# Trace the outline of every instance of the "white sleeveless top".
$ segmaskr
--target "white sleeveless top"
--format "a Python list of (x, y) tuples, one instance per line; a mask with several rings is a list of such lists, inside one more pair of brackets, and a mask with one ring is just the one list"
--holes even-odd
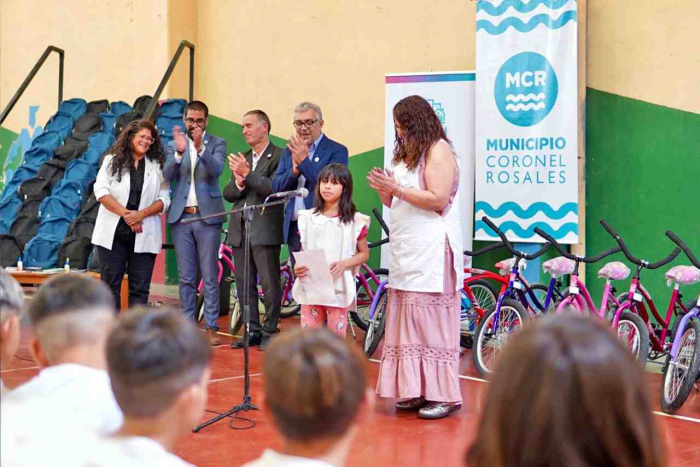
[[(445, 241), (447, 237), (454, 258), (453, 265), (456, 275), (456, 290), (460, 289), (463, 283), (462, 244), (461, 226), (459, 216), (459, 198), (455, 195), (453, 203), (445, 208), (446, 214), (442, 215), (437, 212), (416, 207), (395, 197), (392, 201), (390, 223), (390, 288), (406, 291), (444, 293), (444, 275)], [(404, 162), (392, 166), (395, 177), (400, 184), (408, 188), (421, 189), (421, 179), (423, 175), (418, 167), (410, 172)], [(459, 169), (454, 176), (459, 177)], [(459, 159), (455, 157), (457, 165)]]
[[(331, 218), (319, 213), (314, 214), (313, 210), (299, 210), (298, 225), (303, 250), (310, 250), (323, 249), (329, 264), (353, 257), (357, 251), (358, 238), (365, 226), (369, 229), (370, 217), (357, 212), (352, 222), (345, 224), (340, 222), (340, 217)], [(355, 275), (360, 268), (356, 267), (351, 270), (345, 270), (343, 275), (334, 279), (335, 299), (332, 303), (308, 303), (303, 285), (299, 280), (295, 281), (292, 291), (293, 297), (297, 303), (305, 305), (320, 305), (345, 308), (350, 306), (354, 300), (356, 288), (355, 283)]]

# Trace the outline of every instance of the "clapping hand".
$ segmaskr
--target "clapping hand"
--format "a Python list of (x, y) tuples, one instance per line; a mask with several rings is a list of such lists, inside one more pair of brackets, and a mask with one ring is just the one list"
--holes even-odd
[(238, 185), (242, 186), (245, 178), (250, 172), (250, 167), (244, 155), (239, 152), (237, 155), (229, 154), (228, 159), (230, 168)]
[(290, 138), (288, 142), (287, 147), (290, 151), (292, 155), (292, 159), (293, 163), (297, 166), (303, 162), (303, 160), (307, 159), (309, 155), (309, 145), (302, 139), (298, 135), (294, 134)]
[(375, 190), (381, 195), (386, 196), (391, 196), (397, 188), (398, 184), (394, 177), (394, 172), (387, 168), (385, 169), (375, 167), (368, 173), (367, 179), (370, 187)]
[(185, 134), (180, 130), (182, 130), (180, 126), (174, 126), (173, 131), (173, 140), (175, 141), (176, 145), (177, 152), (180, 154), (184, 153), (187, 147), (187, 142)]

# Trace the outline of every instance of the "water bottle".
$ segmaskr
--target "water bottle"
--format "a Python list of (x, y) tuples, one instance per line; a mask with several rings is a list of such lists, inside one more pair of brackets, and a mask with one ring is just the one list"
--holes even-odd
[(69, 258), (66, 258), (66, 261), (64, 265), (64, 272), (69, 273), (70, 271), (70, 269)]
[(23, 267), (22, 256), (18, 257), (17, 268), (18, 271), (23, 271)]

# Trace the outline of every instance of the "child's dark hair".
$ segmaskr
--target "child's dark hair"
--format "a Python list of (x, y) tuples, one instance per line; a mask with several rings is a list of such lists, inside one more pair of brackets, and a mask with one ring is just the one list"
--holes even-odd
[(314, 195), (314, 213), (322, 213), (325, 209), (325, 201), (320, 193), (321, 183), (330, 181), (334, 183), (342, 184), (342, 193), (339, 202), (339, 214), (341, 223), (349, 223), (353, 221), (357, 209), (352, 199), (353, 187), (353, 181), (352, 176), (347, 166), (339, 163), (334, 163), (328, 165), (322, 169), (318, 176), (317, 182)]

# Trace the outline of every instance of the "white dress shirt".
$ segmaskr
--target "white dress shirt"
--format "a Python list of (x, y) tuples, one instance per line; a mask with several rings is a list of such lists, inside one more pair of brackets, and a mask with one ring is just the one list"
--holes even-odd
[[(170, 205), (170, 198), (169, 183), (164, 178), (163, 171), (157, 162), (144, 158), (140, 163), (146, 163), (139, 210), (143, 210), (158, 200), (162, 201), (164, 206), (163, 212), (167, 211)], [(107, 155), (98, 173), (94, 188), (95, 195), (98, 200), (105, 195), (112, 195), (121, 206), (127, 206), (130, 192), (130, 174), (128, 170), (122, 173), (121, 181), (118, 180), (116, 175), (112, 175), (108, 168), (114, 155)], [(160, 215), (145, 217), (142, 222), (142, 232), (135, 235), (135, 252), (159, 254), (162, 246), (162, 226)], [(92, 237), (92, 243), (111, 250), (120, 216), (108, 210), (104, 205), (100, 205)]]
[(10, 392), (9, 388), (7, 388), (3, 383), (1, 379), (0, 381), (0, 400), (1, 400)]
[(195, 187), (194, 174), (198, 157), (205, 151), (204, 137), (207, 132), (203, 132), (202, 137), (202, 147), (199, 153), (197, 151), (193, 140), (188, 135), (187, 139), (189, 147), (190, 163), (190, 187), (185, 206), (188, 207), (194, 207), (198, 206)]
[(261, 457), (249, 463), (245, 463), (243, 467), (317, 467), (333, 467), (332, 464), (319, 460), (315, 459), (293, 456), (282, 454), (270, 449), (266, 449)]
[(62, 434), (73, 432), (96, 435), (107, 435), (113, 433), (121, 427), (123, 416), (112, 392), (109, 376), (106, 371), (75, 364), (61, 364), (42, 369), (38, 375), (9, 393), (2, 401), (2, 409), (0, 415), (0, 431), (2, 458), (0, 462), (4, 467), (6, 456), (13, 456), (18, 449), (40, 450), (47, 439), (61, 439)]
[[(296, 221), (298, 218), (298, 211), (305, 209), (304, 198), (300, 197), (295, 197), (293, 214), (292, 215), (292, 220)], [(325, 134), (321, 133), (318, 139), (310, 146), (309, 150), (308, 159), (313, 163), (317, 162), (314, 158), (315, 152)], [(306, 177), (302, 174), (300, 174), (298, 179), (297, 190), (303, 188), (306, 182)], [(313, 198), (314, 194), (310, 192), (310, 196)]]

